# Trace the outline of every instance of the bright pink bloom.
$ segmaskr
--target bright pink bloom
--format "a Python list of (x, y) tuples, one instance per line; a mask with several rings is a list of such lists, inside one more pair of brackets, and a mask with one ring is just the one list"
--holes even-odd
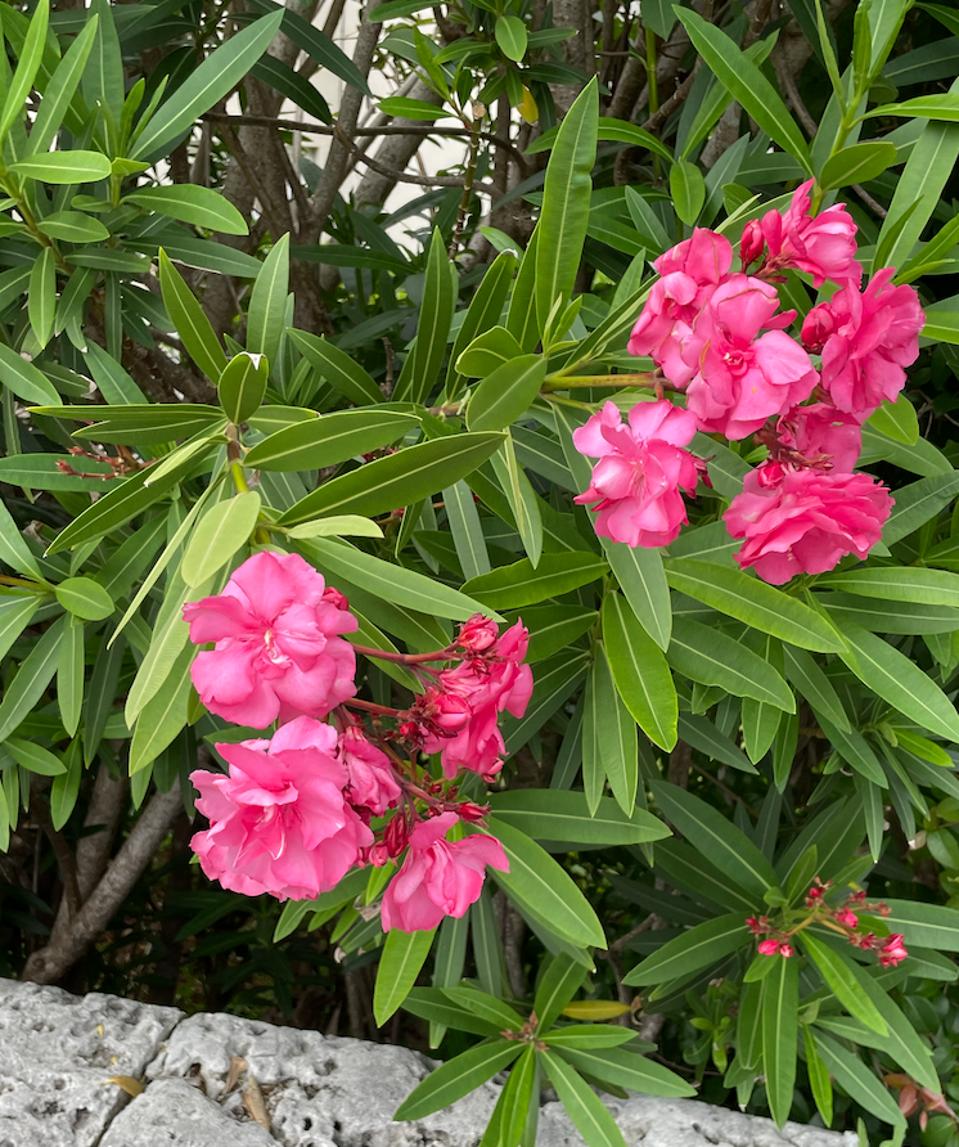
[(505, 872), (510, 868), (501, 843), (490, 835), (476, 834), (452, 843), (444, 838), (458, 819), (455, 813), (448, 812), (417, 825), (410, 836), (410, 850), (402, 866), (387, 888), (382, 901), (381, 915), (383, 929), (410, 932), (434, 929), (445, 917), (461, 918), (481, 894), (487, 865)]
[(780, 944), (779, 951), (780, 956), (784, 958), (790, 958), (795, 955), (795, 951), (792, 945), (785, 941)]
[(852, 283), (835, 294), (832, 299), (813, 308), (803, 323), (802, 338), (809, 350), (822, 351), (822, 385), (837, 409), (851, 413), (863, 422), (884, 400), (893, 402), (905, 384), (906, 368), (919, 357), (918, 336), (926, 322), (916, 291), (909, 285), (891, 286), (894, 268), (884, 268), (874, 274), (863, 292)]
[(832, 569), (845, 554), (854, 553), (862, 560), (879, 539), (893, 502), (888, 490), (865, 473), (847, 474), (789, 467), (767, 462), (746, 476), (743, 492), (735, 497), (723, 518), (732, 537), (745, 539), (735, 558), (742, 568), (753, 566), (762, 579), (778, 586), (800, 573), (822, 573)]
[(630, 336), (628, 349), (631, 354), (651, 356), (674, 386), (683, 386), (693, 377), (698, 354), (696, 337), (693, 329), (695, 320), (717, 285), (724, 279), (732, 264), (732, 247), (726, 238), (713, 231), (697, 228), (691, 237), (666, 252), (652, 264), (661, 277), (653, 286)]
[(323, 577), (299, 555), (263, 551), (251, 556), (234, 572), (222, 594), (185, 604), (183, 614), (190, 627), (190, 640), (197, 644), (216, 642), (215, 649), (198, 653), (191, 668), (192, 680), (206, 708), (236, 724), (258, 728), (298, 715), (321, 717), (355, 693), (355, 656), (352, 647), (338, 635), (357, 630), (357, 620), (330, 597)]
[(696, 417), (666, 400), (634, 405), (628, 416), (628, 425), (624, 425), (619, 409), (611, 401), (572, 434), (575, 447), (582, 454), (600, 459), (593, 469), (590, 487), (574, 499), (579, 504), (598, 503), (592, 507), (597, 513), (596, 534), (635, 547), (661, 547), (673, 541), (688, 518), (681, 490), (693, 493), (698, 480), (700, 465), (685, 447), (697, 433)]
[(743, 236), (741, 252), (756, 258), (760, 249), (757, 231), (768, 246), (768, 255), (764, 270), (774, 271), (796, 268), (811, 275), (815, 285), (819, 286), (827, 279), (839, 282), (860, 282), (862, 269), (856, 261), (856, 225), (843, 203), (833, 206), (815, 216), (810, 215), (810, 190), (814, 181), (809, 180), (797, 188), (785, 213), (770, 211), (759, 220), (748, 224)]
[(451, 778), (461, 769), (468, 769), (490, 780), (501, 768), (505, 745), (498, 724), (500, 714), (505, 711), (519, 718), (525, 713), (533, 688), (532, 671), (523, 663), (528, 645), (528, 630), (517, 620), (483, 655), (465, 659), (452, 669), (441, 671), (438, 677), (438, 690), (465, 704), (468, 710), (468, 721), (453, 735), (444, 735), (428, 724), (422, 728), (424, 750), (429, 753), (440, 753), (445, 776)]
[(365, 807), (378, 816), (398, 803), (401, 793), (400, 786), (386, 754), (368, 740), (359, 726), (350, 725), (340, 734), (337, 757), (346, 770), (348, 781), (347, 796), (351, 805)]
[(455, 643), (458, 647), (474, 653), (481, 653), (486, 651), (496, 642), (498, 635), (498, 626), (494, 621), (480, 614), (473, 616), (461, 625)]
[(834, 913), (834, 919), (840, 924), (845, 927), (854, 928), (858, 927), (858, 917), (855, 912), (848, 908), (841, 908)]
[(808, 398), (819, 379), (807, 353), (779, 328), (793, 321), (794, 312), (775, 314), (780, 303), (774, 286), (747, 275), (733, 275), (717, 288), (696, 323), (697, 332), (703, 336), (703, 346), (698, 365), (699, 371), (687, 387), (687, 405), (705, 432), (718, 432), (730, 439), (741, 439), (760, 429), (770, 416), (779, 415)]
[(794, 954), (794, 949), (788, 941), (769, 938), (758, 943), (758, 953), (765, 956), (774, 956), (778, 955), (784, 958), (791, 958)]
[(908, 957), (908, 951), (904, 944), (904, 936), (900, 934), (891, 934), (884, 942), (878, 954), (878, 961), (882, 967), (895, 967)]
[(777, 436), (780, 444), (796, 456), (793, 460), (798, 464), (814, 466), (844, 472), (852, 472), (861, 451), (861, 424), (853, 415), (838, 410), (827, 402), (819, 402), (795, 408), (782, 416), (777, 426)]
[(337, 735), (332, 726), (301, 716), (278, 729), (271, 740), (251, 740), (235, 744), (217, 744), (216, 748), (229, 764), (228, 774), (195, 770), (190, 779), (201, 793), (196, 808), (210, 820), (210, 828), (194, 835), (191, 842), (205, 874), (225, 888), (246, 895), (270, 894), (280, 899), (307, 899), (335, 886), (357, 860), (359, 850), (372, 844), (372, 833), (348, 804), (343, 791), (347, 781), (346, 771), (334, 757)]

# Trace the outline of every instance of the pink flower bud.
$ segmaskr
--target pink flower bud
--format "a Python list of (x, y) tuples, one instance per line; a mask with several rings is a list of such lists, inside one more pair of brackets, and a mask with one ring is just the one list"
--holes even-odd
[(740, 253), (742, 264), (744, 269), (757, 260), (761, 255), (765, 246), (765, 241), (760, 224), (758, 220), (752, 220), (745, 225), (740, 243)]
[(780, 941), (773, 939), (767, 939), (760, 942), (758, 946), (758, 953), (765, 956), (774, 956), (779, 954), (780, 950)]
[(457, 646), (465, 650), (475, 653), (480, 653), (486, 651), (496, 642), (498, 635), (498, 628), (495, 622), (477, 613), (461, 626), (456, 641)]
[(891, 934), (883, 943), (878, 955), (878, 961), (882, 967), (895, 967), (908, 957), (908, 951), (904, 944), (904, 936), (900, 934)]
[(406, 846), (409, 838), (409, 826), (404, 816), (398, 815), (392, 818), (384, 831), (383, 844), (390, 858), (398, 856)]
[(381, 842), (376, 842), (369, 850), (366, 858), (371, 865), (377, 867), (381, 867), (389, 861), (390, 855), (385, 843)]
[(457, 812), (461, 819), (470, 822), (477, 822), (481, 820), (490, 812), (490, 805), (482, 806), (472, 802), (463, 802), (457, 807)]
[(792, 958), (795, 954), (795, 948), (787, 942), (781, 942), (779, 949), (779, 953), (782, 958)]
[(836, 911), (834, 915), (835, 920), (840, 924), (846, 927), (853, 929), (858, 926), (858, 916), (850, 908), (843, 908)]
[(801, 339), (807, 350), (813, 353), (821, 352), (826, 342), (833, 332), (835, 324), (835, 318), (828, 304), (820, 304), (812, 309), (805, 318), (801, 331)]
[(344, 611), (349, 610), (349, 602), (347, 597), (340, 591), (332, 586), (327, 586), (322, 595), (322, 600), (333, 605), (338, 609)]

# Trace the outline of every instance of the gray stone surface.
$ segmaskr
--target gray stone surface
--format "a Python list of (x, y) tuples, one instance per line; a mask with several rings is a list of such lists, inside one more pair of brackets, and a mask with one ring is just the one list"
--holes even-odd
[[(62, 991), (0, 980), (0, 1147), (308, 1147), (476, 1147), (498, 1091), (492, 1083), (448, 1109), (417, 1123), (394, 1123), (390, 1116), (407, 1093), (430, 1071), (430, 1061), (416, 1052), (215, 1014), (184, 1017), (179, 1012), (100, 995), (75, 998)], [(779, 1132), (770, 1121), (695, 1102), (639, 1098), (609, 1102), (631, 1147), (855, 1147), (856, 1138), (789, 1123)], [(542, 1106), (538, 1147), (583, 1147), (557, 1102)], [(108, 1077), (120, 1075), (144, 1080), (146, 1090), (132, 1099)]]
[(75, 997), (60, 989), (0, 980), (0, 1147), (94, 1147), (111, 1119), (127, 1097), (121, 1088), (108, 1081), (110, 1076), (140, 1076), (182, 1014), (177, 1009), (156, 1007), (101, 994)]

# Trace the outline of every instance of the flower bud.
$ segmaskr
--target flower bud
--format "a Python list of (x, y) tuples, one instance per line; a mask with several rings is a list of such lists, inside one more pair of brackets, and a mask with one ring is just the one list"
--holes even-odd
[(752, 220), (745, 225), (740, 242), (740, 253), (742, 264), (744, 269), (757, 260), (764, 250), (765, 242), (759, 220)]
[(477, 822), (483, 819), (490, 811), (490, 805), (482, 806), (472, 802), (463, 802), (458, 807), (456, 811), (462, 820), (472, 822)]
[(327, 586), (323, 592), (322, 596), (322, 600), (333, 605), (338, 609), (344, 611), (348, 610), (349, 606), (348, 598), (340, 591), (332, 586)]
[(803, 344), (807, 350), (813, 353), (821, 352), (825, 343), (833, 332), (835, 325), (835, 320), (828, 304), (821, 304), (814, 307), (807, 315), (803, 323), (801, 331), (801, 337)]
[(492, 620), (476, 614), (461, 626), (456, 641), (457, 646), (470, 652), (479, 653), (486, 651), (496, 642), (498, 635), (498, 627)]

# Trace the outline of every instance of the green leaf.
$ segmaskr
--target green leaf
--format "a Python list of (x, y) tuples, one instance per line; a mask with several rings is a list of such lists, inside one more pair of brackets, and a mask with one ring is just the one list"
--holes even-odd
[(296, 503), (279, 518), (280, 525), (293, 525), (324, 514), (356, 513), (365, 516), (372, 516), (400, 506), (407, 506), (429, 496), (471, 473), (503, 443), (502, 434), (487, 432), (461, 434), (427, 441), (365, 464), (351, 472), (332, 479)]
[(374, 1016), (378, 1026), (382, 1026), (397, 1010), (413, 987), (433, 944), (435, 929), (426, 931), (402, 932), (394, 929), (387, 933), (377, 971), (373, 1003)]
[(419, 421), (413, 415), (385, 409), (362, 409), (350, 411), (338, 411), (288, 426), (270, 435), (251, 449), (244, 459), (245, 465), (255, 469), (287, 471), (308, 470), (334, 465), (393, 443)]
[(799, 647), (816, 651), (837, 652), (842, 648), (842, 642), (833, 628), (821, 615), (782, 591), (734, 568), (688, 558), (672, 558), (665, 563), (667, 581), (671, 587), (755, 628)]
[(30, 362), (7, 345), (0, 343), (0, 382), (14, 394), (28, 402), (56, 406), (61, 402), (58, 392), (43, 374)]
[(441, 107), (423, 100), (405, 97), (389, 97), (379, 100), (379, 109), (388, 116), (419, 121), (433, 121), (448, 116), (448, 111)]
[(148, 159), (154, 157), (191, 127), (195, 121), (229, 93), (242, 79), (274, 40), (284, 15), (278, 11), (256, 21), (233, 35), (222, 45), (206, 57), (159, 107), (137, 138), (129, 154), (130, 159)]
[(817, 1030), (813, 1033), (816, 1048), (830, 1074), (851, 1099), (876, 1117), (894, 1126), (905, 1128), (906, 1122), (888, 1088), (862, 1062), (859, 1058), (836, 1041)]
[(497, 16), (495, 23), (495, 37), (497, 44), (502, 52), (508, 59), (517, 63), (523, 60), (527, 49), (528, 35), (526, 25), (518, 16)]
[(679, 160), (672, 165), (669, 174), (670, 195), (677, 215), (682, 222), (690, 226), (694, 224), (702, 209), (706, 198), (706, 185), (701, 171), (696, 165), (685, 160)]
[(467, 420), (470, 430), (497, 430), (505, 428), (520, 418), (527, 410), (539, 392), (546, 375), (547, 363), (541, 355), (525, 355), (508, 361), (488, 375), (472, 392), (467, 412)]
[(188, 719), (190, 698), (193, 692), (189, 669), (195, 654), (194, 646), (187, 644), (178, 655), (164, 681), (163, 686), (144, 706), (137, 719), (129, 750), (129, 771), (131, 776), (150, 765), (176, 738)]
[(237, 552), (246, 545), (257, 522), (261, 505), (260, 495), (253, 490), (213, 504), (205, 513), (193, 531), (184, 551), (180, 573), (187, 587), (199, 586), (230, 561)]
[(478, 1088), (518, 1057), (524, 1046), (521, 1042), (493, 1039), (485, 1041), (439, 1066), (407, 1097), (394, 1114), (393, 1119), (400, 1121), (417, 1120), (449, 1106)]
[(893, 143), (879, 141), (871, 141), (849, 145), (832, 154), (824, 165), (818, 183), (823, 191), (855, 184), (862, 184), (874, 179), (896, 163), (898, 151)]
[[(458, 394), (462, 381), (457, 364), (461, 354), (480, 335), (495, 325), (500, 318), (517, 262), (513, 253), (502, 252), (487, 269), (471, 300), (453, 343), (447, 375), (447, 389), (449, 394)], [(523, 353), (517, 343), (516, 354)]]
[(481, 378), (493, 373), (513, 360), (523, 355), (523, 348), (511, 332), (504, 327), (495, 325), (476, 335), (455, 358), (455, 365), (458, 372), (469, 377)]
[(43, 747), (32, 742), (10, 737), (2, 743), (21, 767), (37, 775), (51, 777), (63, 774), (67, 771), (65, 766), (60, 758)]
[(763, 1071), (765, 1077), (767, 1098), (771, 1114), (778, 1127), (782, 1128), (788, 1118), (792, 1105), (796, 1074), (799, 999), (798, 982), (798, 968), (796, 958), (767, 957), (775, 962), (773, 969), (763, 980), (761, 1012)]
[(432, 616), (463, 620), (478, 612), (491, 613), (475, 599), (420, 574), (367, 554), (347, 544), (324, 539), (301, 543), (297, 548), (333, 579), (342, 578), (359, 585), (374, 597)]
[(631, 548), (601, 537), (603, 549), (617, 582), (640, 625), (660, 649), (665, 651), (669, 646), (671, 638), (672, 618), (668, 585), (660, 551), (653, 549)]
[(803, 1032), (805, 1061), (811, 1089), (816, 1106), (824, 1124), (827, 1128), (831, 1126), (833, 1115), (833, 1091), (829, 1072), (815, 1045), (811, 1028), (807, 1025), (803, 1025)]
[(671, 1097), (690, 1097), (696, 1094), (695, 1089), (679, 1076), (664, 1066), (626, 1049), (618, 1048), (602, 1049), (562, 1048), (559, 1055), (592, 1077), (643, 1094)]
[(448, 986), (442, 989), (444, 995), (458, 1005), (492, 1024), (496, 1024), (497, 1030), (508, 1029), (518, 1032), (522, 1029), (525, 1019), (512, 1007), (488, 993), (469, 987)]
[(624, 1138), (616, 1122), (601, 1100), (581, 1076), (559, 1056), (549, 1052), (540, 1053), (540, 1059), (555, 1090), (572, 1123), (591, 1147), (626, 1147)]
[(55, 258), (52, 248), (45, 247), (39, 258), (35, 261), (31, 273), (28, 291), (28, 313), (30, 325), (37, 342), (41, 348), (45, 347), (52, 335), (57, 300)]
[(194, 184), (178, 183), (170, 186), (157, 186), (139, 189), (124, 196), (124, 200), (149, 211), (196, 226), (226, 234), (237, 235), (248, 235), (247, 223), (236, 207), (219, 192), (207, 187)]
[(952, 742), (959, 741), (959, 717), (954, 706), (938, 686), (912, 661), (881, 638), (849, 623), (843, 629), (849, 647), (839, 656), (865, 685), (889, 704), (922, 727), (940, 735)]
[(454, 265), (449, 260), (441, 232), (437, 227), (434, 231), (428, 252), (423, 296), (414, 347), (404, 366), (394, 392), (394, 399), (423, 403), (435, 387), (445, 351), (456, 302), (458, 283)]
[(55, 588), (56, 596), (61, 605), (73, 615), (82, 619), (94, 621), (108, 617), (115, 611), (115, 605), (110, 595), (102, 585), (88, 577), (73, 577), (60, 582)]
[(465, 583), (462, 591), (496, 609), (516, 608), (560, 596), (598, 579), (606, 571), (605, 563), (592, 552), (563, 552), (544, 554), (535, 569), (527, 558), (507, 566), (500, 567)]
[(35, 707), (55, 672), (59, 655), (59, 646), (67, 620), (63, 618), (47, 628), (22, 663), (14, 676), (7, 686), (0, 702), (0, 742), (5, 741)]
[(85, 69), (97, 32), (99, 17), (96, 13), (90, 13), (81, 31), (74, 39), (51, 75), (32, 126), (28, 142), (28, 152), (33, 153), (46, 152), (56, 133), (65, 119), (70, 120), (70, 106)]
[(884, 920), (890, 932), (898, 932), (904, 935), (907, 946), (924, 947), (942, 951), (959, 952), (959, 909), (916, 901), (895, 899), (886, 901), (891, 912)]
[(469, 487), (463, 480), (447, 488), (442, 492), (447, 521), (461, 567), (467, 580), (477, 577), (489, 572), (491, 568), (480, 516)]
[(62, 722), (66, 731), (71, 737), (75, 736), (81, 716), (84, 688), (84, 630), (82, 621), (74, 617), (65, 626), (60, 646), (57, 670), (57, 700)]
[(769, 861), (746, 835), (714, 808), (699, 798), (675, 785), (660, 781), (652, 781), (650, 787), (655, 801), (661, 811), (680, 831), (692, 847), (742, 889), (761, 901), (767, 890), (778, 886), (778, 879)]
[(630, 986), (654, 985), (682, 979), (717, 963), (733, 953), (752, 945), (752, 939), (741, 912), (735, 912), (698, 924), (657, 948), (655, 952), (627, 973), (622, 982)]
[(21, 596), (0, 596), (0, 661), (4, 658), (17, 639), (30, 623), (40, 604), (40, 598), (32, 593)]
[(814, 709), (828, 718), (836, 728), (845, 733), (852, 732), (852, 727), (844, 708), (830, 680), (813, 658), (803, 651), (786, 647), (784, 651), (784, 664), (786, 675), (798, 691), (810, 704)]
[(17, 67), (4, 94), (2, 110), (0, 110), (0, 144), (4, 141), (15, 121), (25, 116), (27, 102), (43, 59), (49, 20), (49, 0), (38, 0), (27, 30), (19, 56)]
[(897, 490), (894, 509), (883, 530), (883, 540), (887, 547), (908, 536), (950, 503), (959, 491), (959, 472), (950, 467), (948, 472), (930, 475)]
[(578, 1049), (605, 1049), (617, 1047), (636, 1039), (636, 1033), (629, 1029), (610, 1024), (596, 1023), (583, 1023), (574, 1025), (555, 1029), (542, 1036), (543, 1041), (552, 1047)]
[(50, 791), (50, 801), (51, 821), (55, 830), (60, 831), (68, 821), (76, 805), (83, 773), (82, 761), (79, 752), (68, 753), (66, 761), (67, 771), (56, 776), (53, 780)]
[(881, 105), (872, 109), (866, 114), (866, 118), (891, 116), (905, 118), (921, 118), (950, 123), (959, 123), (959, 94), (946, 93), (939, 95), (924, 95), (898, 103)]
[(327, 382), (344, 397), (355, 405), (361, 406), (383, 402), (383, 395), (375, 381), (351, 356), (326, 339), (291, 328), (289, 334), (292, 342), (317, 371), (321, 379)]
[(240, 352), (229, 361), (220, 376), (217, 389), (220, 403), (229, 421), (235, 425), (244, 422), (259, 409), (265, 394), (270, 366), (263, 355)]
[(370, 519), (354, 515), (344, 515), (315, 520), (292, 528), (287, 531), (288, 536), (294, 539), (306, 539), (322, 537), (358, 536), (376, 538), (383, 538), (383, 533), (380, 527)]
[(275, 368), (280, 359), (280, 349), (285, 333), (284, 319), (286, 315), (289, 286), (289, 234), (284, 234), (275, 242), (254, 282), (249, 303), (247, 327), (247, 348), (249, 352), (264, 355), (271, 366)]
[(583, 745), (583, 778), (592, 812), (597, 806), (606, 779), (618, 804), (627, 816), (635, 808), (638, 782), (638, 745), (636, 723), (614, 686), (607, 657), (602, 645), (596, 645), (594, 661), (589, 677), (585, 698)]
[(107, 157), (97, 152), (77, 150), (36, 154), (8, 165), (8, 171), (25, 179), (33, 179), (47, 184), (66, 185), (98, 181), (111, 175), (111, 163)]
[(538, 567), (541, 559), (544, 534), (541, 503), (529, 480), (518, 462), (511, 431), (506, 430), (506, 439), (500, 449), (494, 453), (491, 459), (491, 466), (499, 484), (505, 495), (524, 549), (532, 566)]
[(53, 213), (37, 221), (37, 227), (42, 233), (55, 240), (82, 244), (99, 243), (109, 238), (110, 233), (100, 220), (78, 211), (65, 210)]
[(807, 930), (800, 935), (801, 945), (813, 962), (827, 987), (849, 1013), (881, 1036), (886, 1036), (888, 1031), (887, 1025), (875, 1007), (863, 992), (850, 959), (831, 946), (818, 939)]
[(606, 942), (603, 930), (595, 912), (573, 880), (553, 858), (523, 832), (492, 815), (488, 820), (488, 831), (502, 843), (510, 865), (508, 873), (490, 870), (491, 875), (521, 909), (529, 910), (538, 918), (544, 920), (556, 935), (579, 947), (593, 946), (605, 948)]
[(636, 808), (626, 813), (611, 798), (601, 798), (594, 812), (589, 810), (583, 793), (554, 789), (517, 789), (490, 794), (490, 805), (497, 820), (525, 833), (533, 839), (593, 847), (638, 844), (663, 839), (669, 835), (668, 827), (644, 809)]
[(43, 575), (38, 564), (12, 516), (3, 501), (0, 499), (0, 561), (18, 573), (25, 574), (39, 581), (44, 581)]
[(827, 585), (863, 597), (878, 598), (888, 601), (900, 601), (954, 607), (959, 607), (959, 574), (938, 570), (914, 566), (910, 567), (861, 567), (837, 574), (826, 575), (817, 584)]
[(604, 644), (616, 690), (636, 722), (653, 742), (668, 751), (675, 745), (677, 736), (678, 702), (675, 686), (664, 654), (648, 635), (618, 593), (609, 593), (604, 599), (602, 613)]
[(533, 1046), (527, 1046), (511, 1070), (497, 1105), (500, 1110), (500, 1130), (496, 1141), (497, 1147), (520, 1147), (531, 1106), (539, 1103), (538, 1088), (534, 1096), (538, 1069), (538, 1056)]
[(789, 712), (795, 712), (795, 700), (784, 679), (774, 668), (743, 645), (715, 628), (700, 623), (690, 618), (678, 616), (674, 620), (673, 635), (666, 657), (675, 670), (693, 680), (709, 685), (715, 685), (737, 696), (750, 697)]
[(587, 969), (563, 953), (558, 953), (550, 956), (542, 972), (534, 997), (533, 1009), (539, 1019), (539, 1031), (548, 1031), (579, 989), (587, 974)]
[(808, 175), (813, 176), (808, 149), (802, 134), (777, 91), (760, 70), (722, 30), (691, 9), (676, 9), (677, 16), (686, 29), (693, 46), (716, 77), (766, 134), (797, 160)]
[(188, 353), (195, 363), (211, 381), (216, 382), (227, 365), (227, 360), (212, 325), (183, 278), (171, 262), (165, 250), (159, 250), (159, 278), (164, 305)]
[(571, 294), (579, 266), (589, 218), (593, 166), (595, 161), (599, 111), (598, 88), (594, 77), (586, 86), (563, 119), (552, 150), (545, 178), (535, 253), (535, 312), (540, 332), (544, 329), (549, 315), (557, 299), (567, 300)]

